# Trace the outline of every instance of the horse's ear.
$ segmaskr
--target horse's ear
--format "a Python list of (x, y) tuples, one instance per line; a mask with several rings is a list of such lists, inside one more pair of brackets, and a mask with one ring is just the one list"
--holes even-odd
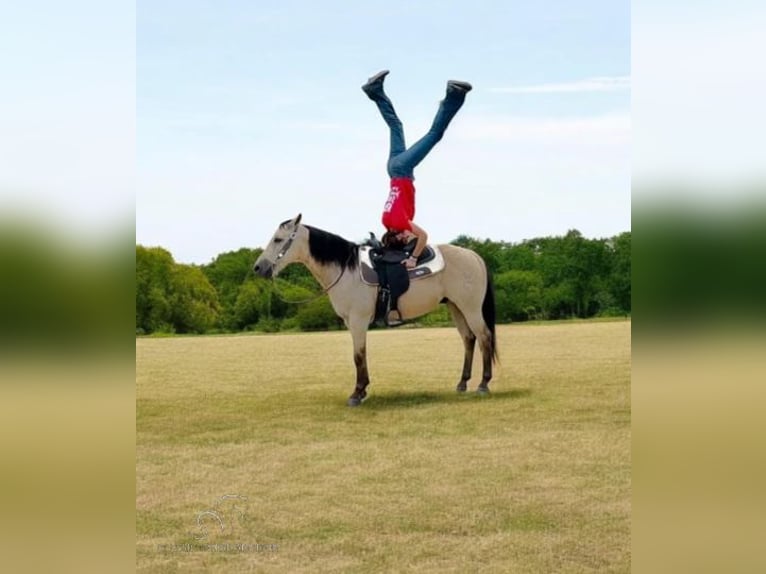
[(300, 212), (295, 219), (294, 222), (294, 226), (297, 227), (301, 221), (302, 215)]

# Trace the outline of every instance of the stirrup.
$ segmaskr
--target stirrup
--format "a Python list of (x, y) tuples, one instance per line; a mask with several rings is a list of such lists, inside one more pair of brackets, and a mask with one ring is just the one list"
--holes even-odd
[[(397, 309), (390, 309), (386, 315), (386, 325), (389, 327), (395, 327), (403, 325), (405, 321), (402, 318), (401, 312)], [(395, 314), (398, 316), (398, 319), (392, 319), (390, 315)]]

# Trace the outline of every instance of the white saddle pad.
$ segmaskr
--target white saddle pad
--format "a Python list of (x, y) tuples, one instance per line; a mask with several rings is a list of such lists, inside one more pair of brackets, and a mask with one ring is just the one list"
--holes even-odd
[[(434, 258), (423, 264), (417, 266), (409, 271), (409, 277), (411, 281), (430, 276), (443, 270), (445, 265), (443, 256), (440, 249), (435, 244), (430, 246), (434, 253)], [(369, 253), (371, 248), (368, 246), (361, 246), (359, 251), (360, 275), (363, 282), (369, 285), (378, 286), (378, 276), (374, 269)]]

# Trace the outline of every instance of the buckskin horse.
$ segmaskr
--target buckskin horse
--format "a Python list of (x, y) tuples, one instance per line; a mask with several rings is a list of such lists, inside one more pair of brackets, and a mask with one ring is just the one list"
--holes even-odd
[[(359, 406), (366, 396), (369, 379), (366, 356), (367, 330), (375, 315), (377, 288), (364, 281), (360, 272), (360, 245), (346, 240), (339, 236), (301, 223), (301, 214), (280, 224), (269, 243), (255, 263), (253, 268), (256, 275), (266, 278), (275, 277), (284, 267), (295, 262), (304, 264), (329, 296), (332, 307), (348, 328), (352, 336), (356, 371), (356, 386), (348, 401), (348, 406)], [(497, 360), (494, 291), (491, 277), (483, 259), (476, 252), (457, 246), (445, 244), (437, 246), (444, 260), (444, 268), (440, 272), (412, 281), (410, 288), (399, 298), (399, 310), (403, 319), (413, 319), (434, 310), (440, 303), (446, 303), (463, 341), (465, 354), (462, 374), (455, 390), (465, 392), (470, 379), (475, 345), (477, 339), (483, 356), (483, 377), (477, 388), (477, 393), (488, 393), (493, 363)]]

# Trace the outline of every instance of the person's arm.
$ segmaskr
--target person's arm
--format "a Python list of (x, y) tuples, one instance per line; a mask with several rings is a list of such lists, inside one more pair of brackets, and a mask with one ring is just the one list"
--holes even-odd
[(416, 244), (410, 259), (405, 260), (405, 265), (409, 268), (415, 267), (417, 259), (426, 247), (428, 236), (425, 230), (415, 224), (414, 222), (410, 221), (411, 231), (417, 238)]

